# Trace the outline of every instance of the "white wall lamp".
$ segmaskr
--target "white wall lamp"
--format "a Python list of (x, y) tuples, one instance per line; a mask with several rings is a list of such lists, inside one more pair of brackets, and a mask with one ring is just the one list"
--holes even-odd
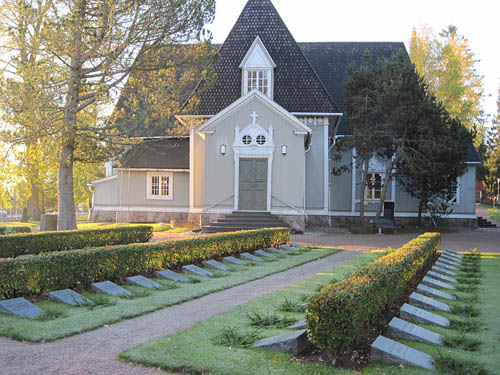
[(288, 152), (288, 146), (286, 145), (282, 145), (281, 147), (281, 151), (283, 155), (286, 155)]
[(227, 146), (224, 144), (223, 143), (220, 147), (220, 153), (223, 155), (225, 155), (227, 151)]

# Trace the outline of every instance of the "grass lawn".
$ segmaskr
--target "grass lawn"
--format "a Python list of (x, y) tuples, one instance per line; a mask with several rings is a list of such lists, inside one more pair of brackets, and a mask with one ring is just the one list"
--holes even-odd
[[(340, 279), (363, 263), (373, 260), (381, 254), (372, 252), (344, 265), (300, 283), (263, 297), (203, 322), (184, 332), (151, 342), (120, 354), (120, 359), (166, 370), (194, 373), (225, 375), (249, 374), (256, 375), (278, 374), (289, 375), (336, 375), (359, 374), (359, 372), (337, 369), (320, 365), (309, 365), (296, 361), (291, 355), (216, 344), (222, 332), (231, 327), (233, 331), (238, 330), (245, 336), (256, 335), (249, 324), (247, 313), (258, 311), (264, 313), (268, 311), (284, 314), (279, 308), (286, 296), (289, 300), (300, 300), (301, 296), (311, 294), (318, 286), (334, 278)], [(498, 276), (500, 272), (500, 254), (483, 254), (480, 262), (483, 275), (477, 294), (479, 298), (477, 305), (481, 315), (476, 319), (483, 324), (476, 332), (466, 333), (468, 339), (481, 341), (481, 346), (475, 351), (468, 351), (448, 346), (442, 347), (420, 343), (400, 341), (405, 344), (432, 355), (435, 359), (442, 355), (449, 355), (468, 364), (465, 368), (442, 372), (433, 372), (439, 374), (470, 375), (498, 374), (500, 367), (500, 290), (498, 286)], [(395, 366), (378, 363), (372, 363), (361, 373), (371, 375), (427, 375), (431, 373), (427, 370), (411, 367)], [(424, 326), (448, 337), (457, 337), (462, 341), (464, 336), (456, 329)], [(288, 331), (281, 329), (263, 329), (256, 334), (261, 337), (267, 337)], [(474, 371), (469, 367), (471, 360), (486, 365), (487, 372)], [(462, 299), (475, 295), (470, 293), (456, 292), (457, 296)], [(302, 317), (301, 313), (285, 313), (296, 320)], [(454, 319), (460, 318), (456, 315), (442, 314)], [(456, 302), (449, 305), (457, 305), (463, 302)]]
[(188, 284), (176, 283), (159, 279), (153, 279), (163, 286), (162, 290), (151, 291), (139, 287), (126, 285), (124, 287), (139, 297), (131, 299), (108, 297), (103, 294), (88, 292), (83, 293), (86, 297), (100, 304), (96, 307), (72, 307), (46, 299), (41, 300), (35, 303), (47, 313), (43, 320), (30, 320), (0, 313), (0, 335), (32, 342), (51, 341), (90, 330), (125, 319), (134, 317), (166, 307), (190, 300), (254, 280), (304, 264), (333, 254), (342, 250), (327, 248), (313, 248), (298, 254), (291, 254), (262, 263), (251, 263), (251, 266), (231, 266), (236, 272), (219, 273), (213, 278), (198, 278), (192, 277), (193, 280), (202, 282)]
[(29, 222), (0, 222), (0, 227), (32, 227), (40, 224), (40, 222), (36, 221), (31, 221)]
[(178, 228), (172, 229), (170, 224), (162, 224), (164, 225), (156, 224), (142, 224), (120, 223), (78, 223), (78, 229), (103, 229), (118, 228), (136, 226), (153, 226), (153, 232), (164, 232), (181, 233), (190, 230), (185, 228)]

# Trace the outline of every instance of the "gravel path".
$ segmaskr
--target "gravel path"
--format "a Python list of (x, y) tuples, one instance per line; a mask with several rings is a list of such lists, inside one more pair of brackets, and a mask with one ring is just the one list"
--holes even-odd
[[(323, 245), (350, 250), (363, 250), (367, 251), (377, 249), (384, 249), (388, 247), (398, 248), (415, 238), (417, 234), (386, 234), (382, 235), (374, 234), (354, 235), (350, 234), (330, 233), (306, 233), (303, 235), (298, 235), (292, 236), (292, 241), (308, 244)], [(442, 238), (441, 249), (450, 248), (459, 251), (466, 251), (477, 248), (479, 251), (488, 252), (496, 252), (500, 253), (500, 229), (488, 230), (477, 229), (475, 230), (462, 230), (456, 233), (443, 233)]]
[(22, 375), (26, 374), (41, 375), (148, 375), (167, 374), (163, 371), (133, 365), (117, 361), (116, 356), (121, 352), (152, 340), (160, 338), (185, 330), (198, 322), (219, 314), (266, 294), (311, 277), (322, 271), (328, 270), (360, 255), (363, 251), (344, 251), (316, 261), (236, 287), (136, 318), (128, 320), (52, 343), (36, 344), (23, 343), (0, 337), (0, 375)]

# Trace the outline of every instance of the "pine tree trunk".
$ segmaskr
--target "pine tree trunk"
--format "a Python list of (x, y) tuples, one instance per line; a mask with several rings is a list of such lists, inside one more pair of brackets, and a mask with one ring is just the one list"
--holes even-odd
[(78, 110), (79, 102), (78, 98), (81, 90), (82, 72), (82, 32), (79, 28), (85, 16), (85, 10), (86, 2), (83, 0), (76, 3), (74, 12), (76, 16), (75, 27), (73, 34), (74, 52), (71, 61), (70, 76), (66, 98), (64, 117), (64, 126), (61, 145), (61, 152), (59, 156), (58, 187), (58, 196), (59, 216), (57, 224), (59, 230), (66, 230), (77, 229), (76, 224), (75, 194), (73, 184), (73, 167), (76, 137), (77, 114)]
[(30, 183), (31, 187), (31, 196), (28, 200), (27, 203), (28, 212), (28, 216), (31, 220), (38, 221), (41, 219), (41, 215), (40, 198), (40, 190), (35, 180), (36, 179), (31, 179)]
[(58, 230), (70, 230), (77, 229), (76, 222), (73, 179), (73, 150), (65, 144), (63, 144), (59, 161), (58, 180), (58, 205), (59, 209), (58, 224)]
[(419, 228), (422, 224), (422, 219), (423, 211), (425, 207), (427, 202), (427, 198), (426, 197), (422, 197), (419, 203), (418, 215), (417, 220), (417, 225)]
[(380, 218), (382, 214), (383, 209), (387, 194), (388, 188), (390, 185), (392, 181), (392, 173), (394, 166), (394, 164), (392, 160), (386, 171), (385, 177), (378, 208), (377, 211), (377, 218)]
[(369, 163), (368, 160), (370, 159), (366, 159), (363, 164), (362, 169), (362, 180), (360, 192), (360, 222), (362, 226), (366, 226), (365, 213), (365, 204), (364, 206), (365, 199), (365, 190), (368, 178)]

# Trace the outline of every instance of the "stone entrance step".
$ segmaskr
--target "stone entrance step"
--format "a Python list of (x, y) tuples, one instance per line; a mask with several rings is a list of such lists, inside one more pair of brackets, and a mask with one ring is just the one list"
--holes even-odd
[(485, 219), (482, 217), (478, 217), (478, 226), (481, 228), (498, 228), (496, 224), (494, 224), (486, 219)]
[(266, 228), (289, 227), (277, 217), (267, 212), (234, 212), (231, 214), (223, 217), (207, 226), (203, 227), (203, 232), (208, 233), (228, 232), (246, 230), (252, 230)]

